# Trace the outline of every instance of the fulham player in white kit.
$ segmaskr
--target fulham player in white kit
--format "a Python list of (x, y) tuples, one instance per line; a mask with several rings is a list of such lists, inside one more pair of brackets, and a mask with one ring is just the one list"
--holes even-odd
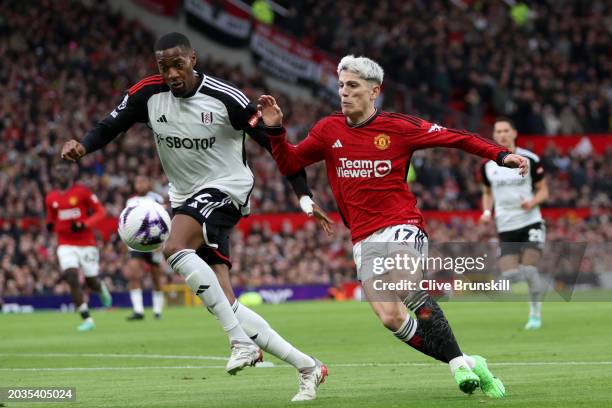
[(482, 197), (483, 213), (480, 220), (486, 223), (491, 220), (493, 208), (495, 212), (495, 220), (500, 242), (500, 254), (499, 265), (503, 278), (512, 281), (525, 280), (529, 285), (530, 307), (529, 319), (525, 326), (527, 330), (539, 329), (542, 325), (541, 312), (542, 304), (541, 299), (546, 287), (545, 282), (537, 268), (545, 240), (546, 230), (539, 206), (547, 200), (549, 194), (544, 169), (538, 156), (528, 150), (516, 146), (517, 131), (509, 118), (499, 118), (494, 125), (493, 138), (500, 144), (516, 154), (524, 157), (529, 160), (530, 170), (525, 177), (521, 177), (511, 170), (500, 166), (493, 161), (488, 161), (482, 165), (483, 197)]
[[(129, 89), (115, 109), (88, 133), (82, 141), (70, 140), (62, 147), (62, 156), (72, 161), (103, 147), (135, 123), (148, 123), (153, 132), (160, 160), (169, 182), (169, 195), (173, 214), (171, 232), (163, 251), (170, 267), (185, 278), (185, 282), (217, 319), (230, 339), (231, 355), (226, 367), (227, 373), (234, 374), (245, 367), (253, 365), (263, 357), (260, 347), (298, 369), (299, 389), (293, 401), (315, 399), (317, 388), (327, 374), (327, 368), (317, 360), (295, 348), (270, 327), (263, 318), (237, 301), (230, 284), (229, 273), (231, 266), (229, 247), (229, 233), (241, 217), (249, 213), (249, 199), (254, 186), (254, 177), (247, 163), (244, 145), (247, 135), (269, 151), (271, 147), (257, 109), (239, 89), (224, 81), (194, 70), (196, 55), (187, 38), (181, 33), (170, 33), (159, 38), (154, 47), (155, 57), (160, 74), (145, 78)], [(287, 178), (301, 201), (312, 203), (305, 173), (302, 169)], [(311, 211), (319, 220), (330, 221), (315, 204)]]

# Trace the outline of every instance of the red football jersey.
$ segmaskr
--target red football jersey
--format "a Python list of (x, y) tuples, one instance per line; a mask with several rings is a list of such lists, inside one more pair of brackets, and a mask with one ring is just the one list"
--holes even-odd
[[(105, 214), (105, 209), (99, 202), (96, 196), (89, 189), (81, 185), (75, 184), (66, 190), (53, 190), (47, 194), (45, 201), (47, 213), (47, 223), (52, 223), (54, 230), (58, 237), (58, 245), (93, 246), (96, 242), (92, 227), (95, 224), (103, 218)], [(72, 231), (71, 227), (72, 223), (78, 221), (82, 222), (86, 228), (77, 232)]]
[(424, 230), (424, 221), (421, 213), (416, 207), (416, 199), (409, 189), (406, 179), (412, 153), (419, 149), (437, 147), (454, 147), (493, 160), (501, 159), (508, 150), (492, 141), (470, 132), (446, 128), (412, 116), (394, 113), (378, 112), (360, 125), (350, 126), (342, 113), (336, 113), (322, 119), (311, 130), (306, 138), (296, 146), (290, 145), (284, 137), (284, 129), (269, 129), (273, 155), (283, 174), (291, 174), (315, 162), (325, 160), (329, 182), (343, 220), (350, 230), (353, 243), (360, 241), (383, 227), (404, 224), (413, 224)]

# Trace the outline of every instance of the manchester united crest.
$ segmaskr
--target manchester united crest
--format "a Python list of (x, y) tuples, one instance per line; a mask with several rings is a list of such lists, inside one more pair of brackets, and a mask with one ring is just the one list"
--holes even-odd
[(69, 199), (69, 203), (71, 206), (75, 206), (78, 202), (78, 201), (77, 197), (73, 196), (72, 195)]
[(374, 139), (374, 145), (380, 150), (385, 150), (390, 146), (391, 140), (390, 136), (389, 136), (385, 134), (378, 134)]

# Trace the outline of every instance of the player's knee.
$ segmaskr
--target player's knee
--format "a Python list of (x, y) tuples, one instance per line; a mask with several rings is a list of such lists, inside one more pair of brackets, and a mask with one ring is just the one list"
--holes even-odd
[(186, 248), (185, 247), (185, 246), (175, 241), (172, 241), (168, 240), (164, 246), (163, 250), (163, 254), (166, 260), (176, 253)]
[(405, 315), (404, 317), (399, 310), (381, 310), (378, 312), (378, 316), (383, 325), (389, 330), (393, 331), (397, 331), (402, 325), (405, 319)]
[(79, 280), (78, 273), (77, 269), (73, 268), (71, 268), (64, 271), (64, 279), (68, 284), (69, 286), (74, 287), (78, 286), (79, 284)]

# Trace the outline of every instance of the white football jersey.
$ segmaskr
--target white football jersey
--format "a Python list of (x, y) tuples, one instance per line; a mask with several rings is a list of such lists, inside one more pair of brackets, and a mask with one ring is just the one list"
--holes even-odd
[(534, 184), (542, 179), (545, 174), (544, 169), (537, 155), (525, 149), (517, 148), (515, 153), (528, 159), (530, 166), (528, 174), (523, 177), (514, 169), (499, 166), (493, 161), (486, 162), (482, 167), (482, 179), (484, 184), (492, 189), (495, 213), (495, 219), (498, 232), (504, 232), (516, 230), (543, 220), (538, 206), (528, 211), (521, 209), (521, 202), (532, 199), (534, 195)]
[(254, 177), (247, 164), (244, 146), (246, 130), (252, 137), (260, 120), (257, 109), (240, 90), (221, 80), (199, 73), (201, 83), (190, 96), (175, 97), (159, 74), (144, 79), (129, 89), (119, 106), (104, 120), (110, 122), (122, 122), (112, 127), (127, 127), (136, 122), (146, 122), (153, 131), (157, 149), (164, 171), (169, 181), (169, 196), (172, 207), (178, 207), (194, 194), (205, 188), (215, 188), (229, 195), (235, 206), (245, 214), (249, 213), (249, 199), (254, 183)]
[[(117, 107), (87, 133), (82, 143), (88, 153), (98, 150), (136, 123), (146, 123), (153, 131), (157, 150), (165, 173), (169, 181), (169, 198), (173, 208), (179, 207), (189, 198), (204, 188), (215, 188), (228, 195), (243, 215), (249, 214), (249, 200), (254, 184), (253, 174), (247, 164), (247, 159), (244, 145), (247, 135), (270, 153), (271, 148), (267, 132), (257, 109), (239, 89), (226, 82), (199, 72), (195, 72), (200, 82), (190, 95), (174, 97), (160, 74), (146, 77), (128, 90)], [(307, 185), (306, 174), (303, 170), (286, 178), (298, 196), (313, 195)]]

